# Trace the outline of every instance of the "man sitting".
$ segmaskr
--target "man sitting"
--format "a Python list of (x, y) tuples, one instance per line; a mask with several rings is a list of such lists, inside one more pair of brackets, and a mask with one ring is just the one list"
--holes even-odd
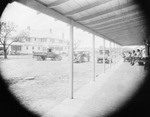
[[(137, 50), (137, 59), (140, 60), (143, 58), (142, 53), (142, 51), (138, 49)], [(139, 63), (138, 61), (139, 65), (143, 65), (143, 62), (139, 61)]]
[(128, 55), (127, 53), (123, 53), (124, 63), (126, 61), (130, 62), (131, 60), (131, 52), (128, 52)]
[(133, 65), (134, 65), (136, 54), (134, 49), (131, 55), (131, 59), (130, 64)]
[(143, 62), (139, 60), (143, 59), (142, 53), (140, 49), (137, 49), (137, 53), (134, 52), (136, 51), (133, 51), (131, 63), (131, 65), (134, 65), (136, 61), (137, 62), (140, 64), (140, 65), (144, 63)]

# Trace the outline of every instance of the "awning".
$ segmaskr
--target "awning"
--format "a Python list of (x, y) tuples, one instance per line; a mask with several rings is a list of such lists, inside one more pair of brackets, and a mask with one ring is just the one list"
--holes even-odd
[(57, 19), (70, 24), (71, 20), (73, 20), (75, 26), (94, 34), (103, 37), (103, 38), (124, 46), (131, 45), (143, 45), (144, 33), (143, 18), (139, 10), (138, 11), (138, 6), (130, 0), (20, 0), (19, 2), (24, 4), (38, 11), (53, 17)]

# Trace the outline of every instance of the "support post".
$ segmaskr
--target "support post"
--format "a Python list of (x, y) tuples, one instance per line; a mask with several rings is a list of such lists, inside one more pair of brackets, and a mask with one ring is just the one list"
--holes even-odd
[(103, 39), (103, 73), (105, 73), (105, 39)]
[(123, 55), (122, 47), (121, 45), (120, 48), (120, 59), (122, 59), (122, 53)]
[(115, 48), (116, 60), (115, 60), (117, 64), (117, 46), (115, 42)]
[(69, 78), (70, 82), (69, 80), (70, 86), (70, 99), (73, 99), (73, 75), (74, 77), (73, 72), (73, 67), (74, 69), (73, 64), (73, 22), (71, 19), (70, 28), (70, 80)]
[(118, 63), (119, 61), (119, 50), (120, 52), (119, 48), (119, 44), (118, 47)]
[(111, 68), (112, 55), (111, 48), (111, 42), (110, 40), (109, 47), (110, 47), (109, 52), (109, 68)]
[(115, 42), (114, 45), (114, 63), (116, 63), (116, 53)]
[(117, 59), (117, 63), (118, 61), (118, 44), (116, 44), (116, 49)]
[(92, 51), (93, 55), (92, 59), (93, 57), (92, 64), (92, 71), (93, 81), (95, 81), (95, 35), (93, 33), (93, 50)]
[(120, 62), (120, 51), (121, 49), (119, 45), (118, 46), (118, 59)]

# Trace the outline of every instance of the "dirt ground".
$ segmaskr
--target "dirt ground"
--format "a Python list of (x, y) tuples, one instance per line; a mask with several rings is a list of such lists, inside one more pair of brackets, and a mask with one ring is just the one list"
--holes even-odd
[[(4, 60), (5, 59), (0, 59), (1, 72), (4, 77), (4, 79), (8, 82), (10, 89), (14, 94), (20, 101), (23, 104), (28, 108), (29, 108), (35, 111), (42, 112), (43, 112), (47, 111), (55, 106), (65, 99), (68, 98), (69, 92), (69, 63), (68, 58), (64, 57), (62, 61), (52, 61), (49, 59), (44, 60), (46, 61), (38, 61), (34, 58), (31, 58), (33, 57), (29, 55), (27, 56), (8, 56), (8, 59)], [(79, 89), (91, 80), (92, 80), (92, 62), (90, 61), (91, 62), (78, 63), (74, 63), (74, 91), (76, 91)], [(100, 75), (102, 72), (102, 64), (97, 64), (96, 62), (96, 76)], [(106, 66), (106, 70), (109, 69), (109, 65), (107, 63)]]

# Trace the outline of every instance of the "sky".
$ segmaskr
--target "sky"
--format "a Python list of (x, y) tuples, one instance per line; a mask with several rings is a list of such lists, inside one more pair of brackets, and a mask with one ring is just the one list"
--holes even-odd
[[(1, 20), (7, 22), (12, 22), (17, 25), (17, 31), (15, 32), (19, 32), (23, 30), (26, 30), (29, 25), (31, 29), (31, 31), (33, 30), (38, 32), (43, 31), (50, 31), (50, 28), (53, 27), (53, 32), (55, 32), (61, 34), (63, 33), (65, 38), (65, 39), (69, 40), (69, 25), (65, 24), (67, 23), (62, 22), (44, 14), (32, 9), (21, 4), (16, 2), (14, 2), (12, 3), (7, 5), (7, 6), (4, 11), (2, 15)], [(91, 34), (87, 32), (82, 30), (75, 27), (74, 30), (74, 40), (80, 40), (80, 44), (79, 47), (92, 47), (92, 34)], [(103, 39), (99, 37), (95, 36), (95, 47), (98, 48), (98, 47), (103, 45)], [(108, 46), (109, 48), (109, 43), (107, 40), (105, 44), (107, 48)]]

